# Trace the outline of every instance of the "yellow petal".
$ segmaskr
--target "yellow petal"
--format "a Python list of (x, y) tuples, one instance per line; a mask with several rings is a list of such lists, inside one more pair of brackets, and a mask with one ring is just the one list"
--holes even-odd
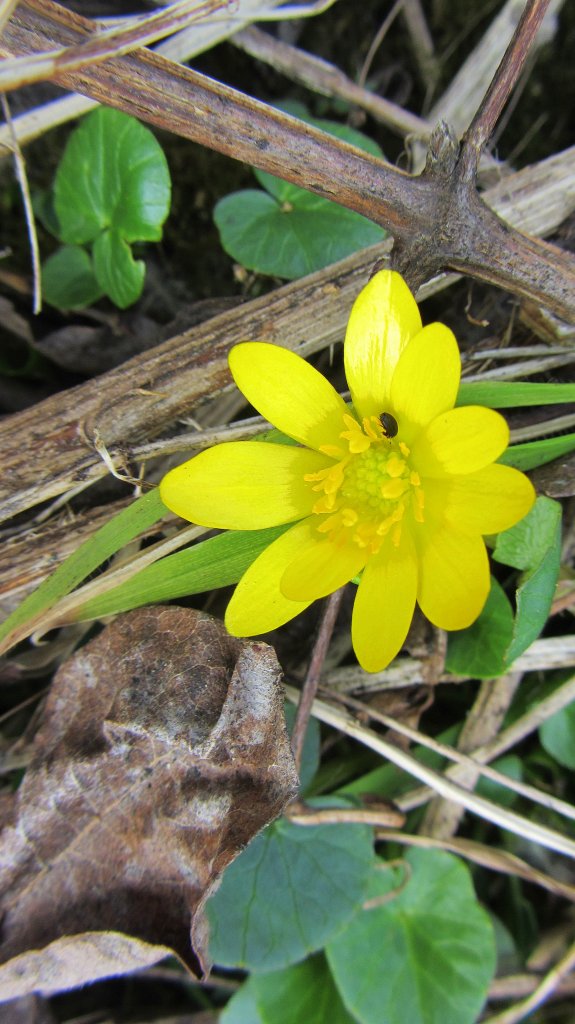
[(306, 542), (311, 534), (310, 520), (304, 520), (288, 530), (263, 551), (247, 570), (240, 580), (228, 605), (225, 617), (225, 625), (233, 636), (252, 636), (267, 632), (282, 625), (307, 608), (311, 601), (299, 602), (290, 601), (281, 593), (279, 583), (287, 565), (299, 551), (301, 544)]
[(319, 453), (286, 445), (245, 441), (226, 443), (207, 450), (168, 473), (160, 483), (160, 495), (165, 505), (178, 515), (199, 525), (225, 529), (257, 529), (293, 521), (309, 514), (318, 496), (304, 480), (304, 475), (316, 472), (330, 464), (330, 460)]
[(291, 600), (311, 601), (332, 593), (351, 580), (364, 566), (368, 557), (367, 549), (353, 543), (337, 544), (319, 534), (315, 534), (286, 568), (280, 583), (282, 593)]
[(360, 418), (373, 415), (377, 416), (386, 411), (389, 404), (391, 381), (400, 355), (410, 339), (421, 330), (421, 319), (416, 302), (403, 279), (397, 272), (383, 270), (376, 274), (359, 295), (352, 308), (345, 337), (344, 354), (346, 376), (351, 392), (354, 406)]
[(434, 529), (424, 529), (416, 534), (419, 557), (420, 575), (417, 600), (424, 614), (434, 625), (447, 630), (465, 629), (478, 617), (486, 601), (490, 587), (489, 565), (485, 545), (480, 535), (465, 534), (445, 525)]
[(277, 428), (308, 447), (318, 449), (323, 445), (336, 443), (342, 428), (342, 416), (348, 412), (346, 404), (326, 378), (302, 358), (289, 350), (267, 343), (247, 342), (234, 346), (229, 355), (230, 368), (237, 385), (252, 405)]
[(417, 560), (412, 540), (408, 532), (403, 530), (399, 548), (389, 542), (366, 564), (353, 608), (352, 629), (353, 646), (360, 665), (368, 672), (380, 671), (388, 665), (400, 650), (405, 640), (414, 612), (417, 588)]
[(468, 474), (483, 468), (496, 460), (507, 447), (509, 439), (509, 429), (505, 420), (499, 413), (481, 406), (468, 406), (450, 410), (436, 417), (414, 440), (412, 450), (412, 464), (422, 477), (441, 477), (451, 474)]
[(494, 464), (474, 473), (442, 480), (426, 480), (425, 493), (427, 507), (440, 510), (446, 520), (460, 530), (485, 534), (497, 533), (512, 526), (526, 515), (535, 501), (535, 491), (528, 477), (517, 470), (503, 465)]
[(409, 445), (417, 432), (439, 415), (453, 408), (459, 386), (461, 364), (458, 346), (454, 334), (442, 323), (435, 323), (423, 328), (407, 345), (400, 356), (391, 384), (390, 407), (398, 422), (401, 438)]

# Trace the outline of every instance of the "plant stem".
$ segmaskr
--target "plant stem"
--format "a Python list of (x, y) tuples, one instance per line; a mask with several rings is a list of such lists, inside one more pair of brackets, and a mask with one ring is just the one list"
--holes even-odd
[(301, 692), (292, 733), (292, 750), (298, 773), (300, 772), (304, 742), (312, 707), (318, 688), (321, 673), (345, 589), (341, 588), (327, 598), (308, 670)]

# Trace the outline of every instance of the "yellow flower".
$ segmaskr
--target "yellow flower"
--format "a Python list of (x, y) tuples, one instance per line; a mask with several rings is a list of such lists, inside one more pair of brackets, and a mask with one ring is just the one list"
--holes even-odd
[(231, 349), (229, 362), (237, 386), (260, 413), (302, 447), (249, 441), (221, 444), (168, 473), (161, 484), (161, 498), (171, 510), (197, 524), (216, 528), (246, 530), (295, 523), (255, 559), (238, 584), (226, 612), (226, 625), (231, 635), (248, 636), (264, 633), (290, 620), (316, 599), (325, 597), (362, 572), (353, 610), (352, 641), (359, 663), (368, 671), (382, 670), (402, 648), (417, 602), (431, 623), (448, 631), (466, 628), (480, 615), (490, 588), (488, 557), (482, 535), (497, 533), (522, 519), (534, 502), (534, 490), (526, 476), (512, 468), (494, 463), (508, 445), (509, 431), (503, 416), (482, 406), (454, 408), (460, 380), (460, 357), (454, 334), (440, 322), (422, 328), (419, 310), (405, 282), (396, 272), (380, 271), (362, 291), (353, 306), (345, 338), (344, 361), (354, 408), (350, 408), (322, 375), (295, 353), (271, 344), (245, 342)]

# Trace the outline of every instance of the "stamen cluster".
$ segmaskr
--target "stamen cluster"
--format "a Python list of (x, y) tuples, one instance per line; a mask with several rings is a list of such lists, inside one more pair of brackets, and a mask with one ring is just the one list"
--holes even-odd
[(314, 514), (323, 518), (317, 526), (318, 533), (327, 535), (336, 543), (353, 543), (373, 554), (378, 554), (384, 538), (391, 530), (391, 540), (395, 547), (399, 547), (403, 520), (407, 516), (417, 523), (424, 523), (424, 494), (419, 475), (409, 464), (410, 448), (400, 439), (387, 437), (380, 420), (376, 416), (364, 417), (361, 424), (350, 414), (343, 415), (345, 429), (338, 435), (343, 442), (342, 446), (322, 445), (320, 450), (334, 460), (334, 464), (318, 472), (304, 475), (304, 480), (312, 484), (312, 490), (322, 494), (311, 508)]

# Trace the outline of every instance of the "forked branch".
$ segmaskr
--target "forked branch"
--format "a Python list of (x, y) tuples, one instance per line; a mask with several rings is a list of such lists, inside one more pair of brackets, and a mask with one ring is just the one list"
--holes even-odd
[[(365, 215), (391, 232), (395, 240), (395, 265), (403, 271), (413, 288), (445, 268), (465, 272), (546, 306), (565, 319), (575, 319), (575, 259), (559, 249), (514, 231), (486, 207), (462, 170), (456, 146), (444, 127), (434, 134), (426, 170), (421, 176), (413, 177), (337, 139), (189, 69), (143, 50), (76, 70), (53, 73), (56, 82), (158, 126), (281, 177)], [(96, 30), (94, 23), (73, 14), (50, 0), (22, 0), (4, 31), (0, 47), (5, 56), (30, 54), (60, 46), (75, 46)]]

